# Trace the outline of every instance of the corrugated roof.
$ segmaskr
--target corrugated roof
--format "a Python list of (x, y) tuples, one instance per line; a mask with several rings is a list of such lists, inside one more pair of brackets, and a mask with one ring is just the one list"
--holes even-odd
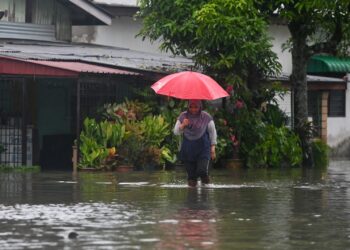
[(193, 65), (193, 61), (190, 59), (182, 57), (177, 57), (161, 54), (149, 53), (131, 50), (123, 48), (104, 46), (89, 44), (63, 43), (43, 42), (8, 40), (0, 41), (0, 55), (6, 56), (10, 56), (24, 59), (39, 60), (75, 61), (97, 64), (101, 64), (107, 66), (113, 65), (111, 66), (133, 69), (162, 72), (172, 72), (190, 69)]
[(13, 75), (24, 75), (28, 76), (32, 75), (37, 76), (64, 77), (78, 77), (80, 73), (108, 74), (125, 75), (138, 75), (140, 74), (130, 71), (117, 69), (93, 65), (85, 63), (77, 62), (48, 61), (44, 61), (24, 60), (16, 58), (6, 57), (0, 57), (0, 74)]
[[(345, 82), (344, 79), (340, 78), (330, 77), (321, 76), (313, 75), (307, 75), (307, 82), (315, 82), (334, 83), (343, 83)], [(290, 75), (284, 73), (280, 75), (268, 78), (271, 80), (276, 81), (290, 82)]]
[(308, 62), (307, 68), (307, 72), (310, 73), (341, 73), (346, 73), (350, 72), (350, 58), (342, 58), (324, 55), (318, 55), (311, 57)]
[(100, 66), (85, 63), (77, 62), (73, 62), (51, 61), (41, 61), (27, 60), (27, 62), (35, 63), (36, 64), (43, 65), (51, 67), (58, 68), (79, 73), (86, 73), (107, 74), (113, 74), (132, 75), (138, 75), (138, 73), (133, 72), (125, 70), (116, 69)]
[(101, 4), (115, 6), (126, 6), (137, 7), (138, 5), (138, 1), (136, 0), (92, 0), (93, 3), (97, 4)]

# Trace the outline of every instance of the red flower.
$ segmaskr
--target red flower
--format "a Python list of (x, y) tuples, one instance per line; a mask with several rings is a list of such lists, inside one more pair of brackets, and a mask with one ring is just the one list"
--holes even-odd
[(226, 88), (226, 90), (230, 95), (233, 90), (233, 86), (232, 85), (228, 85)]
[(241, 100), (237, 100), (235, 104), (235, 108), (238, 109), (240, 109), (244, 107), (244, 102)]
[(239, 145), (239, 141), (237, 139), (235, 135), (231, 135), (231, 141), (233, 144), (233, 146), (238, 146)]
[(123, 110), (119, 109), (115, 111), (115, 114), (118, 116), (124, 116), (125, 114)]

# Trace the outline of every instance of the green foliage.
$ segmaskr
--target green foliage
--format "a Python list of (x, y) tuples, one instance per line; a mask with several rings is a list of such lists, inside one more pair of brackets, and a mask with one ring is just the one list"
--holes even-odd
[(84, 137), (86, 136), (82, 135), (80, 137), (81, 142), (80, 147), (81, 158), (80, 159), (79, 166), (83, 168), (91, 167), (96, 168), (103, 168), (102, 164), (108, 155), (108, 149), (104, 148), (100, 145), (98, 145), (96, 141), (92, 138)]
[(266, 123), (271, 124), (277, 127), (280, 127), (285, 126), (288, 120), (288, 118), (287, 116), (278, 106), (270, 104), (267, 104), (266, 107), (266, 111), (264, 112), (263, 119)]
[(148, 116), (141, 120), (140, 128), (141, 128), (143, 132), (142, 134), (146, 144), (160, 147), (165, 137), (170, 134), (170, 130), (169, 125), (162, 116), (158, 115), (159, 116)]
[(119, 155), (118, 164), (123, 164), (130, 165), (136, 167), (138, 166), (140, 162), (140, 158), (142, 158), (143, 157), (142, 152), (145, 148), (143, 141), (139, 135), (134, 133), (130, 133), (126, 138), (120, 147), (119, 151)]
[[(323, 0), (316, 1), (312, 0), (301, 1), (297, 0), (290, 1), (280, 0), (276, 0), (272, 1), (256, 1), (256, 6), (264, 13), (268, 16), (273, 13), (274, 15), (284, 19), (292, 32), (292, 37), (297, 38), (296, 36), (305, 37), (304, 44), (306, 48), (304, 56), (308, 56), (319, 53), (342, 54), (349, 54), (348, 46), (350, 42), (350, 34), (349, 30), (350, 26), (349, 19), (350, 12), (348, 0), (331, 1)], [(291, 47), (295, 46), (297, 39), (291, 39)], [(280, 7), (283, 3), (284, 8)]]
[(254, 103), (266, 103), (260, 109), (254, 108), (253, 102), (248, 106), (250, 95), (244, 94), (241, 95), (231, 88), (229, 89), (230, 95), (226, 108), (217, 112), (215, 116), (219, 139), (217, 147), (218, 151), (217, 153), (219, 157), (228, 158), (235, 158), (239, 157), (244, 160), (247, 167), (278, 167), (284, 165), (297, 166), (301, 163), (302, 153), (299, 138), (290, 129), (286, 127), (286, 116), (278, 107), (274, 100), (276, 88), (272, 86), (262, 90), (256, 95), (260, 100)]
[(348, 0), (331, 1), (325, 0), (307, 0), (303, 1), (297, 0), (278, 0), (270, 1), (264, 0), (254, 1), (257, 7), (266, 18), (267, 21), (272, 15), (283, 20), (288, 28), (291, 36), (284, 48), (290, 48), (292, 55), (292, 63), (293, 65), (291, 78), (291, 83), (294, 87), (295, 98), (294, 109), (294, 118), (295, 130), (298, 134), (302, 142), (304, 165), (313, 165), (312, 160), (312, 150), (310, 138), (302, 136), (308, 131), (305, 129), (307, 118), (307, 98), (305, 98), (307, 89), (307, 81), (306, 77), (307, 71), (307, 61), (311, 56), (319, 54), (342, 55), (350, 55), (349, 47), (350, 43), (350, 7)]
[(247, 141), (249, 140), (243, 140), (241, 148), (242, 148), (242, 153), (245, 157), (246, 163), (248, 167), (266, 167), (266, 166), (275, 168), (280, 167), (285, 163), (291, 166), (296, 166), (300, 165), (302, 158), (302, 153), (299, 138), (286, 127), (282, 127), (278, 128), (272, 125), (268, 125), (266, 126), (262, 126), (263, 130), (256, 130), (251, 132), (255, 133), (248, 139), (253, 140), (255, 137), (255, 144), (248, 144)]
[[(175, 54), (191, 55), (197, 66), (216, 78), (236, 86), (249, 87), (249, 92), (240, 93), (240, 97), (250, 109), (260, 109), (257, 94), (255, 90), (265, 77), (280, 72), (280, 67), (276, 56), (271, 50), (271, 44), (267, 34), (267, 25), (272, 16), (279, 18), (288, 26), (291, 36), (288, 44), (292, 52), (293, 62), (292, 82), (295, 92), (295, 120), (296, 132), (301, 140), (304, 159), (311, 158), (310, 149), (310, 137), (304, 137), (308, 133), (304, 124), (307, 119), (307, 108), (306, 89), (306, 61), (312, 55), (322, 53), (337, 55), (349, 55), (350, 35), (350, 15), (349, 0), (330, 1), (326, 0), (271, 0), (215, 0), (211, 1), (203, 0), (140, 0), (140, 12), (139, 16), (143, 18), (144, 25), (140, 35), (144, 38), (148, 37), (151, 41), (162, 40), (162, 48), (171, 51)], [(278, 127), (282, 127), (284, 122), (283, 114), (270, 107), (264, 118), (266, 123), (271, 123)], [(231, 123), (228, 127), (238, 130)], [(231, 134), (236, 134), (236, 131), (225, 131)], [(226, 139), (227, 145), (231, 143)], [(225, 116), (220, 117), (225, 121)], [(220, 149), (220, 153), (226, 151)]]
[[(147, 103), (136, 100), (127, 100), (122, 103), (105, 104), (102, 108), (100, 112), (103, 121), (98, 121), (88, 118), (84, 119), (83, 128), (80, 137), (80, 150), (81, 154), (80, 167), (113, 168), (117, 165), (124, 164), (133, 165), (142, 168), (151, 165), (153, 166), (176, 161), (176, 152), (171, 150), (167, 140), (172, 142), (169, 138), (172, 134), (169, 125), (172, 118), (169, 111), (166, 117), (162, 115), (150, 115), (151, 107), (157, 107), (157, 109), (152, 109), (153, 113), (157, 113), (161, 108), (153, 104), (153, 101)], [(117, 148), (117, 157), (111, 157), (110, 152), (113, 147)]]
[(312, 141), (312, 148), (315, 166), (317, 168), (325, 168), (328, 166), (329, 160), (329, 153), (330, 149), (328, 145), (326, 143), (319, 139), (317, 139)]
[(132, 121), (139, 120), (143, 119), (143, 117), (151, 113), (151, 107), (147, 103), (138, 101), (139, 100), (128, 100), (128, 99), (124, 102), (119, 104), (115, 103), (109, 104), (105, 104), (101, 110), (100, 111), (101, 117), (109, 121), (115, 121), (119, 123), (124, 123), (127, 121)]
[(96, 122), (95, 119), (86, 118), (83, 123), (83, 129), (80, 135), (80, 152), (81, 156), (80, 159), (79, 166), (83, 168), (89, 167), (100, 168), (104, 167), (105, 161), (109, 153), (109, 148), (114, 147), (118, 147), (122, 142), (125, 136), (125, 125), (118, 123), (114, 123), (106, 121)]
[(145, 168), (148, 166), (154, 167), (163, 164), (167, 161), (172, 162), (174, 161), (174, 156), (164, 143), (165, 138), (170, 134), (170, 130), (169, 125), (161, 115), (156, 116), (145, 116), (142, 120), (129, 123), (127, 125), (128, 134), (124, 142), (120, 147), (120, 159), (123, 164), (130, 164), (135, 166), (138, 168)]
[(40, 166), (35, 166), (37, 165), (31, 166), (14, 166), (4, 165), (0, 165), (0, 172), (40, 172)]
[[(267, 35), (267, 23), (261, 16), (259, 10), (254, 7), (254, 1), (238, 0), (218, 0), (210, 1), (198, 0), (194, 1), (152, 0), (140, 0), (140, 9), (139, 16), (143, 18), (143, 27), (140, 34), (143, 38), (149, 37), (151, 41), (162, 40), (161, 48), (171, 51), (175, 54), (190, 55), (196, 64), (215, 77), (227, 81), (247, 81), (252, 74), (257, 74), (259, 79), (264, 73), (268, 75), (280, 71), (280, 65), (277, 60), (277, 56), (271, 50), (272, 45)], [(259, 80), (254, 83), (259, 84)]]

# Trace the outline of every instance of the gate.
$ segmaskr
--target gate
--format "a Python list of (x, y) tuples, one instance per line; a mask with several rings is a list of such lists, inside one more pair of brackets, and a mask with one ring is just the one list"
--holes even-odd
[(28, 165), (32, 165), (32, 132), (31, 128), (27, 126), (26, 114), (27, 102), (26, 83), (24, 78), (0, 78), (0, 165), (13, 166)]

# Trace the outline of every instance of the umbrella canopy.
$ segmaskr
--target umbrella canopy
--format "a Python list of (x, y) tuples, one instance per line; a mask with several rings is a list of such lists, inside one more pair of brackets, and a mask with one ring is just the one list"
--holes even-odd
[(159, 80), (150, 87), (158, 94), (177, 98), (182, 99), (191, 99), (210, 100), (214, 100), (220, 98), (229, 96), (229, 94), (214, 80), (210, 77), (206, 75), (197, 72), (187, 71), (176, 73), (164, 77)]

